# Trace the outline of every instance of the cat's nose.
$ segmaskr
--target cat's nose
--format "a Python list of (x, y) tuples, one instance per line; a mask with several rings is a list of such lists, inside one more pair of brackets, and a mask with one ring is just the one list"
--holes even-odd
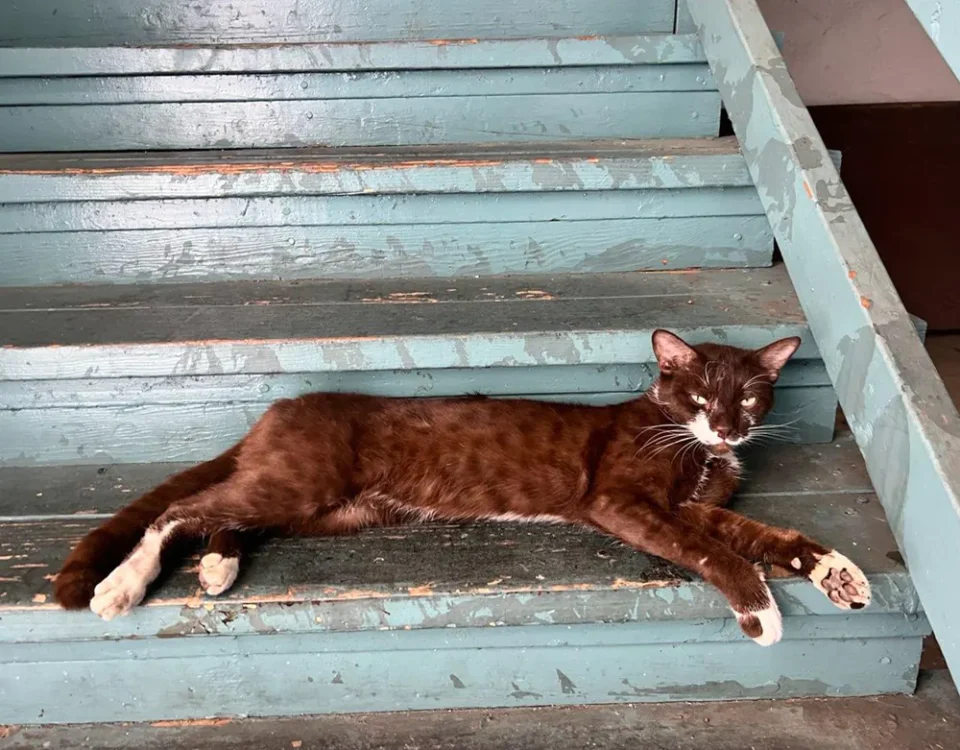
[(730, 434), (730, 430), (725, 427), (719, 426), (713, 429), (715, 433), (721, 440), (725, 440)]

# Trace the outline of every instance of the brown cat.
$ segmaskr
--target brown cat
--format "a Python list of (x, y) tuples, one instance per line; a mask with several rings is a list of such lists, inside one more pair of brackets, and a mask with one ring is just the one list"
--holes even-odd
[(365, 527), (436, 519), (556, 522), (584, 525), (618, 538), (637, 549), (667, 559), (698, 573), (724, 593), (745, 634), (765, 646), (781, 637), (781, 615), (755, 562), (769, 563), (804, 575), (838, 607), (857, 610), (870, 602), (870, 587), (864, 574), (846, 557), (794, 531), (764, 525), (724, 509), (738, 485), (739, 463), (732, 449), (775, 428), (760, 425), (773, 403), (773, 384), (801, 341), (787, 338), (755, 351), (711, 344), (693, 347), (662, 329), (652, 336), (661, 375), (645, 395), (622, 405), (597, 407), (487, 398), (398, 399), (347, 394), (313, 394), (274, 403), (239, 444), (220, 456), (177, 475), (122, 510), (83, 539), (65, 563), (54, 584), (58, 601), (68, 609), (88, 606), (107, 621), (136, 607), (160, 571), (160, 553), (172, 536), (212, 536), (200, 568), (201, 586), (213, 596), (229, 589), (237, 575), (243, 530), (268, 529), (291, 535), (343, 534)]

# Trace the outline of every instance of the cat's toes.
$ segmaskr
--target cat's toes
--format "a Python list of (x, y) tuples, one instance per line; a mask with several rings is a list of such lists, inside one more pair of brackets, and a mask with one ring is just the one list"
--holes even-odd
[(770, 646), (780, 641), (783, 633), (782, 618), (776, 603), (770, 594), (768, 588), (768, 603), (764, 608), (742, 612), (734, 610), (738, 623), (745, 634), (761, 646)]
[(146, 585), (142, 577), (134, 570), (129, 569), (121, 565), (95, 587), (93, 597), (90, 603), (90, 609), (107, 622), (117, 616), (128, 614), (145, 596)]
[(208, 553), (201, 559), (199, 569), (199, 579), (201, 586), (208, 595), (217, 596), (230, 588), (237, 578), (239, 570), (239, 557), (224, 557), (218, 553)]
[(832, 551), (823, 556), (816, 556), (816, 564), (808, 577), (817, 589), (827, 596), (834, 605), (842, 609), (862, 609), (871, 602), (871, 587), (865, 575), (851, 560), (836, 551)]

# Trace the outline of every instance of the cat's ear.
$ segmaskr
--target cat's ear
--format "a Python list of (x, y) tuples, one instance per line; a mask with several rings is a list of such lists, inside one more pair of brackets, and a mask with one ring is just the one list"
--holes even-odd
[(653, 348), (661, 373), (669, 375), (677, 370), (692, 366), (699, 359), (696, 351), (680, 338), (674, 334), (662, 329), (658, 329), (653, 333), (652, 340)]
[(782, 368), (793, 355), (800, 346), (801, 341), (800, 337), (790, 337), (775, 342), (754, 352), (753, 357), (765, 371), (767, 376), (771, 382), (775, 382), (778, 378)]

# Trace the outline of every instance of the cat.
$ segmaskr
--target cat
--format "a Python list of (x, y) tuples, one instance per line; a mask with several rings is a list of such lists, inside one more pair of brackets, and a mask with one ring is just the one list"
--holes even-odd
[(773, 404), (773, 385), (801, 342), (789, 337), (752, 351), (718, 344), (689, 345), (673, 333), (658, 329), (651, 340), (661, 374), (643, 396), (619, 405), (591, 406), (477, 396), (430, 399), (394, 398), (319, 392), (274, 403), (238, 444), (216, 458), (175, 475), (88, 534), (71, 553), (55, 580), (55, 597), (65, 608), (89, 608), (106, 620), (135, 608), (160, 571), (161, 551), (173, 537), (211, 537), (199, 569), (200, 584), (210, 596), (225, 592), (236, 579), (246, 530), (270, 530), (289, 535), (333, 535), (369, 527), (435, 519), (574, 523), (616, 537), (635, 549), (667, 559), (696, 573), (724, 593), (743, 632), (761, 645), (771, 645), (782, 637), (781, 616), (758, 564), (766, 563), (807, 578), (840, 609), (860, 609), (870, 602), (869, 582), (853, 561), (798, 532), (762, 524), (725, 509), (738, 486), (741, 465), (734, 449), (777, 428), (760, 424)]

